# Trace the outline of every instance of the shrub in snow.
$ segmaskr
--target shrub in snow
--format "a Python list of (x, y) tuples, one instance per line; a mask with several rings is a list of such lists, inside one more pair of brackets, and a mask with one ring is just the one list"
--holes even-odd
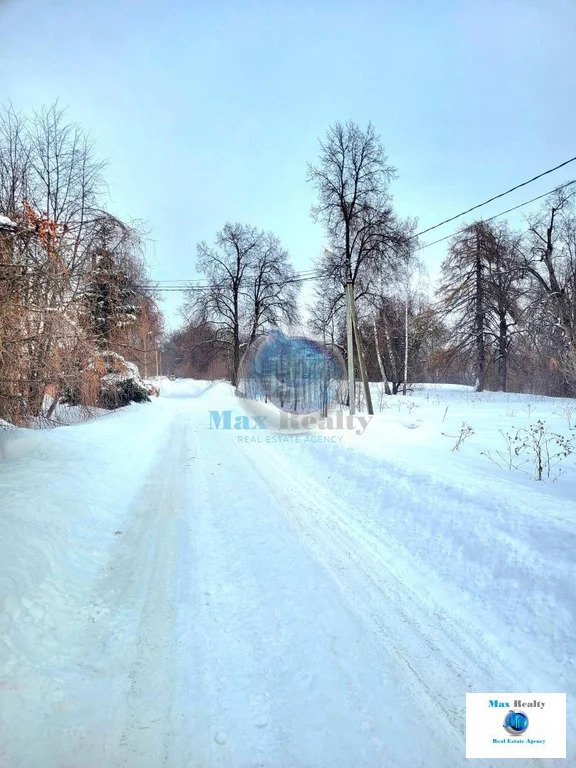
[(474, 434), (474, 430), (466, 422), (462, 422), (459, 435), (449, 435), (446, 433), (442, 433), (443, 437), (444, 436), (450, 437), (456, 440), (456, 442), (451, 450), (456, 452), (461, 446), (466, 439)]
[(114, 409), (128, 405), (133, 402), (150, 402), (150, 388), (141, 378), (137, 366), (126, 360), (116, 352), (100, 352), (95, 366), (99, 372), (105, 371), (100, 380), (99, 405), (104, 408)]
[(569, 439), (562, 435), (549, 432), (546, 428), (544, 423), (540, 420), (526, 428), (519, 429), (515, 440), (519, 446), (520, 452), (527, 455), (533, 467), (535, 479), (541, 481), (544, 476), (549, 479), (556, 479), (563, 471), (558, 465), (573, 452), (573, 446)]
[(502, 469), (515, 470), (521, 471), (539, 481), (545, 479), (554, 480), (558, 478), (563, 470), (560, 464), (573, 452), (574, 447), (570, 439), (562, 435), (548, 431), (543, 421), (540, 420), (526, 428), (520, 428), (514, 433), (508, 433), (500, 432), (506, 443), (506, 451), (483, 452), (486, 457)]
[(572, 421), (573, 417), (576, 412), (576, 407), (570, 405), (566, 405), (560, 407), (554, 411), (554, 414), (564, 418), (567, 422), (569, 428), (572, 429)]
[(118, 375), (113, 374), (103, 377), (100, 399), (100, 403), (103, 408), (114, 409), (128, 405), (133, 402), (150, 402), (146, 385), (140, 380), (127, 376), (122, 377)]

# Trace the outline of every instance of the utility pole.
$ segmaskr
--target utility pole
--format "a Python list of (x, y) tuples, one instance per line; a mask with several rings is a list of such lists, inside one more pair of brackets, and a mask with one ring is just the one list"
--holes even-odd
[(347, 256), (346, 261), (346, 282), (345, 287), (347, 331), (347, 363), (348, 379), (349, 409), (350, 415), (355, 415), (355, 382), (354, 359), (354, 342), (355, 340), (360, 371), (363, 383), (367, 409), (370, 416), (374, 414), (363, 351), (363, 347), (358, 327), (354, 296), (354, 290), (351, 260)]
[(367, 410), (369, 415), (373, 415), (374, 414), (371, 396), (364, 355), (363, 346), (358, 326), (358, 322), (353, 293), (352, 295), (352, 319), (358, 359), (361, 376), (363, 383), (365, 397)]
[[(355, 415), (355, 386), (353, 336), (354, 335), (353, 322), (353, 281), (350, 273), (346, 281), (346, 300), (347, 322), (347, 347), (348, 369), (348, 379), (349, 409), (350, 415)], [(350, 271), (350, 264), (348, 268)]]
[(159, 349), (160, 348), (156, 347), (155, 355), (156, 365), (156, 376), (158, 379), (159, 375)]
[(148, 377), (147, 356), (147, 336), (145, 333), (144, 338), (144, 378), (147, 379)]

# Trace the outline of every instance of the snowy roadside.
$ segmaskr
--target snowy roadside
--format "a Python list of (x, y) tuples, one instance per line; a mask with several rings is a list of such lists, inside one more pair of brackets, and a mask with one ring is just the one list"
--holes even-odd
[(67, 639), (97, 608), (87, 603), (86, 591), (115, 546), (133, 496), (139, 489), (155, 454), (151, 446), (162, 441), (171, 426), (160, 403), (131, 406), (88, 423), (48, 430), (21, 430), (8, 444), (7, 456), (0, 464), (0, 652), (1, 686), (0, 722), (7, 722), (11, 706), (10, 692), (29, 701), (30, 708), (37, 705), (57, 687), (54, 680), (45, 679), (42, 660), (48, 657), (58, 658), (67, 646)]

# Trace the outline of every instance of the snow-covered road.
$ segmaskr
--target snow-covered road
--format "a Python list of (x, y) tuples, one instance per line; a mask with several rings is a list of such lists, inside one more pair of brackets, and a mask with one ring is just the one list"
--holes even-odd
[[(5, 601), (0, 686), (0, 767), (11, 768), (426, 768), (464, 766), (466, 691), (564, 690), (569, 675), (562, 658), (537, 645), (515, 655), (516, 629), (485, 613), (481, 599), (428, 569), (384, 520), (388, 509), (424, 507), (423, 514), (459, 515), (461, 505), (473, 516), (476, 510), (441, 486), (414, 487), (390, 465), (378, 464), (379, 481), (387, 486), (386, 498), (370, 496), (362, 486), (353, 487), (341, 466), (353, 452), (345, 445), (244, 444), (234, 431), (208, 429), (210, 409), (238, 408), (224, 384), (210, 389), (201, 383), (172, 387), (153, 406), (136, 406), (93, 423), (51, 433), (25, 457), (42, 468), (44, 492), (56, 511), (72, 493), (87, 524), (68, 516), (54, 536), (67, 538), (70, 548), (65, 563), (51, 550), (35, 553), (46, 572), (22, 586), (12, 605)], [(13, 483), (4, 500), (13, 515), (27, 494), (25, 458), (12, 461)], [(557, 765), (566, 761), (522, 760), (520, 765)], [(80, 457), (89, 437), (93, 448), (88, 466)], [(69, 482), (76, 466), (86, 493)], [(485, 763), (511, 767), (513, 759)]]

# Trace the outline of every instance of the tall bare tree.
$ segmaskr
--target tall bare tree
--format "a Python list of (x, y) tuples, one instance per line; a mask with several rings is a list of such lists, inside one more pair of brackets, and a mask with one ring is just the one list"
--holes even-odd
[[(320, 142), (320, 156), (318, 164), (308, 166), (308, 181), (312, 183), (318, 193), (318, 203), (311, 209), (314, 219), (324, 224), (330, 249), (323, 257), (319, 266), (323, 283), (331, 288), (334, 311), (340, 311), (344, 304), (346, 284), (350, 284), (350, 314), (353, 319), (356, 314), (356, 302), (366, 294), (373, 275), (391, 269), (406, 243), (404, 227), (400, 225), (394, 213), (388, 186), (395, 175), (395, 169), (389, 165), (382, 143), (370, 123), (364, 130), (350, 120), (346, 124), (337, 122), (328, 129), (325, 139)], [(360, 324), (348, 319), (349, 389), (353, 390), (352, 331), (353, 325), (367, 404), (370, 409), (369, 387), (362, 352), (363, 345)]]
[(520, 249), (521, 235), (513, 233), (506, 223), (491, 227), (491, 236), (486, 264), (486, 277), (487, 289), (485, 299), (487, 312), (486, 335), (497, 365), (498, 386), (501, 391), (507, 391), (510, 354), (513, 343), (523, 330), (522, 324), (526, 309), (525, 293), (526, 289), (525, 271), (522, 266)]
[(381, 142), (370, 122), (364, 131), (351, 120), (344, 124), (337, 122), (328, 129), (325, 139), (320, 142), (320, 155), (318, 165), (308, 165), (308, 181), (312, 183), (318, 194), (318, 203), (311, 209), (314, 219), (324, 224), (330, 241), (340, 253), (348, 277), (352, 276), (353, 267), (352, 262), (354, 252), (360, 241), (368, 239), (370, 244), (365, 243), (364, 251), (377, 251), (380, 247), (379, 237), (387, 230), (387, 212), (391, 212), (388, 187), (395, 174), (395, 169), (389, 165)]

